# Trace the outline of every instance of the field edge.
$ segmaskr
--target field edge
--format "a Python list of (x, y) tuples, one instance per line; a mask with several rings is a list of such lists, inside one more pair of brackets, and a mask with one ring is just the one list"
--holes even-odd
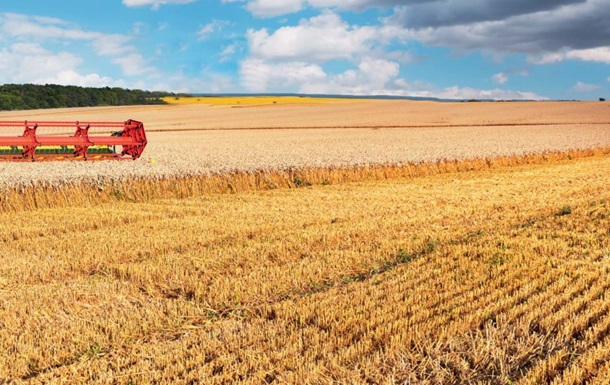
[(315, 185), (324, 185), (404, 178), (415, 178), (440, 174), (487, 170), (524, 165), (541, 164), (610, 155), (610, 146), (597, 148), (547, 152), (532, 154), (452, 160), (443, 160), (432, 162), (414, 162), (403, 164), (385, 164), (344, 167), (291, 168), (282, 170), (239, 171), (223, 174), (180, 176), (156, 179), (142, 177), (129, 180), (101, 182), (82, 181), (65, 184), (59, 187), (39, 184), (34, 186), (12, 188), (0, 194), (0, 212), (10, 212), (62, 207), (86, 207), (100, 204), (124, 201), (133, 202), (144, 202), (154, 199), (179, 199), (210, 194), (221, 194), (268, 190), (280, 188), (300, 188)]

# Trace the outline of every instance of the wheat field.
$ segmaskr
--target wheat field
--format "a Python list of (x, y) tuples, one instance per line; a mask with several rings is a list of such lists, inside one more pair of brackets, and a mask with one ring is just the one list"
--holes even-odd
[[(233, 104), (214, 105), (191, 103), (160, 106), (80, 108), (32, 111), (0, 112), (0, 120), (54, 120), (123, 121), (130, 118), (145, 122), (149, 143), (141, 159), (135, 162), (99, 162), (95, 165), (78, 163), (16, 164), (0, 162), (0, 173), (12, 177), (0, 179), (0, 190), (44, 184), (52, 186), (86, 180), (94, 184), (139, 178), (160, 179), (264, 170), (275, 171), (316, 167), (356, 167), (484, 158), (597, 148), (610, 146), (610, 106), (606, 103), (565, 102), (457, 103), (416, 102), (399, 100), (319, 99), (308, 98), (291, 105), (291, 97), (281, 103), (244, 106), (238, 105), (235, 98), (228, 98)], [(19, 128), (12, 130), (12, 135), (20, 135)]]
[[(201, 174), (175, 174), (171, 179), (137, 176), (117, 179), (114, 184), (38, 185), (29, 173), (40, 164), (1, 164), (0, 179), (26, 178), (31, 187), (4, 190), (0, 222), (0, 383), (49, 383), (146, 384), (150, 383), (343, 384), (607, 384), (610, 380), (610, 178), (610, 153), (603, 113), (608, 104), (542, 104), (538, 113), (529, 104), (501, 115), (491, 114), (514, 105), (505, 103), (438, 105), (435, 119), (466, 109), (451, 127), (398, 127), (383, 129), (341, 127), (308, 129), (257, 130), (257, 121), (247, 130), (219, 130), (209, 127), (194, 131), (157, 133), (168, 139), (184, 133), (190, 147), (198, 144), (192, 137), (202, 132), (220, 135), (215, 148), (201, 142), (199, 152), (222, 151), (221, 138), (248, 139), (250, 134), (269, 131), (269, 141), (256, 152), (273, 153), (283, 146), (301, 146), (309, 140), (320, 145), (307, 148), (312, 158), (360, 141), (352, 130), (401, 131), (416, 143), (402, 150), (417, 153), (419, 144), (439, 139), (427, 157), (377, 162), (361, 159), (351, 164), (302, 163), (299, 168), (277, 162), (272, 156), (250, 160), (256, 169), (203, 170)], [(145, 159), (134, 162), (63, 163), (66, 175), (81, 166), (101, 181), (106, 167), (120, 173), (132, 166), (156, 167)], [(476, 132), (466, 155), (446, 158), (437, 152), (470, 134)], [(498, 153), (482, 151), (477, 140), (493, 134)], [(382, 153), (400, 140), (386, 135), (376, 144)], [(255, 115), (267, 107), (234, 108), (219, 106), (227, 114), (248, 109)], [(305, 108), (349, 108), (340, 101)], [(556, 120), (546, 125), (541, 114), (556, 109)], [(584, 137), (591, 128), (588, 145), (573, 147), (574, 139)], [(188, 105), (187, 110), (207, 111), (216, 107)], [(524, 151), (519, 148), (538, 140), (540, 148)], [(400, 110), (435, 107), (406, 103)], [(548, 146), (557, 136), (566, 140), (558, 147)], [(40, 114), (84, 113), (80, 111), (44, 111)], [(107, 114), (109, 109), (92, 109), (90, 115)], [(519, 122), (521, 126), (507, 126), (511, 114)], [(318, 137), (327, 130), (337, 130), (337, 136)], [(573, 137), (552, 130), (577, 130)], [(268, 108), (296, 108), (300, 106), (278, 104)], [(421, 114), (420, 126), (433, 126)], [(341, 145), (323, 147), (335, 137)], [(350, 117), (339, 115), (328, 127)], [(582, 125), (570, 125), (582, 113)], [(429, 130), (427, 140), (415, 141)], [(366, 115), (359, 106), (352, 113)], [(479, 122), (471, 113), (479, 108)], [(44, 163), (50, 170), (61, 165)]]

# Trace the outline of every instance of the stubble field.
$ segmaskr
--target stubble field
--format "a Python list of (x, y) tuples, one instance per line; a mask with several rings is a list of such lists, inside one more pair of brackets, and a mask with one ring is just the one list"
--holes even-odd
[[(70, 179), (50, 188), (15, 189), (14, 177), (21, 186), (57, 178), (64, 164), (0, 164), (0, 178), (5, 187), (0, 221), (0, 383), (310, 383), (445, 384), (449, 383), (536, 384), (606, 384), (610, 379), (610, 172), (608, 103), (522, 103), (448, 104), (352, 100), (312, 105), (275, 104), (240, 108), (201, 105), (32, 112), (45, 117), (99, 120), (141, 119), (151, 131), (144, 159), (135, 162), (69, 163), (62, 176), (75, 170), (99, 184), (80, 183), (78, 192), (69, 192)], [(156, 174), (158, 167), (181, 168), (169, 153), (184, 139), (199, 168)], [(169, 121), (187, 131), (160, 132)], [(98, 180), (116, 178), (110, 192)], [(273, 130), (261, 129), (266, 118)], [(28, 207), (15, 207), (20, 198)], [(22, 119), (24, 112), (7, 114)]]

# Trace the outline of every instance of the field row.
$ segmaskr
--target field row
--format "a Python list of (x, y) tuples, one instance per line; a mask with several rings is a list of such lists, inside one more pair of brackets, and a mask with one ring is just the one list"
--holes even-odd
[(124, 202), (83, 208), (37, 210), (23, 222), (23, 213), (0, 213), (0, 221), (8, 226), (0, 236), (0, 349), (0, 378), (43, 384), (71, 375), (77, 380), (100, 383), (202, 381), (206, 383), (283, 381), (293, 383), (441, 383), (472, 382), (537, 384), (551, 381), (566, 384), (595, 380), (601, 383), (609, 373), (610, 309), (607, 292), (610, 287), (610, 196), (607, 189), (610, 159), (607, 155), (569, 161), (404, 179), (176, 199), (157, 200), (137, 204)]

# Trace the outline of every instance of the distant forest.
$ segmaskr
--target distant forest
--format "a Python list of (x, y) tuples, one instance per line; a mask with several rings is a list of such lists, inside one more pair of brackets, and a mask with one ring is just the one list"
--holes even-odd
[(175, 96), (175, 94), (164, 92), (155, 92), (106, 87), (102, 88), (91, 88), (74, 86), (19, 84), (6, 84), (0, 86), (0, 110), (19, 110), (72, 107), (107, 106), (154, 104), (166, 104), (161, 98), (168, 96)]

